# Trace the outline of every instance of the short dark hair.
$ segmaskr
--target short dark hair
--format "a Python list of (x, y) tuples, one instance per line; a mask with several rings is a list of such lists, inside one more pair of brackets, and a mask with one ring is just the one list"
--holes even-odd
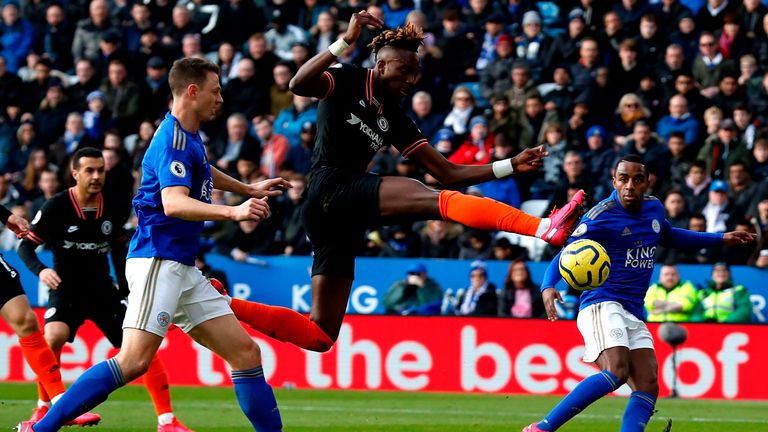
[(93, 147), (86, 147), (80, 149), (75, 152), (72, 158), (72, 167), (75, 171), (80, 169), (80, 158), (103, 158), (102, 152), (98, 149)]
[(205, 59), (190, 57), (177, 60), (173, 64), (169, 73), (169, 85), (174, 95), (181, 95), (189, 85), (194, 84), (201, 86), (207, 77), (208, 73), (212, 72), (218, 75), (220, 71), (219, 67), (213, 63)]
[(681, 131), (674, 131), (670, 133), (669, 138), (669, 139), (674, 138), (679, 138), (683, 140), (685, 143), (685, 136), (683, 132)]
[(634, 154), (629, 154), (618, 158), (614, 168), (617, 170), (620, 163), (624, 162), (637, 163), (642, 165), (645, 173), (649, 172), (648, 171), (647, 165), (643, 158), (638, 155)]

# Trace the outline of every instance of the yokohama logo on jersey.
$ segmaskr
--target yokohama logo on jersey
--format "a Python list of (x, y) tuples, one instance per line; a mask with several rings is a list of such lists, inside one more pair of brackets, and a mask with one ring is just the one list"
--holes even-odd
[[(261, 347), (266, 376), (273, 385), (323, 389), (362, 389), (563, 394), (572, 389), (583, 377), (593, 374), (596, 369), (580, 361), (583, 350), (582, 341), (573, 321), (552, 323), (534, 320), (367, 316), (348, 316), (335, 348), (325, 355), (306, 351), (254, 334)], [(690, 337), (679, 351), (680, 372), (678, 390), (681, 396), (734, 399), (768, 399), (768, 390), (759, 376), (763, 376), (768, 357), (764, 342), (768, 337), (768, 326), (698, 324), (686, 326)], [(223, 361), (193, 342), (178, 329), (170, 332), (160, 352), (168, 363), (171, 384), (192, 385), (230, 385), (229, 375)], [(89, 366), (112, 355), (110, 343), (89, 323), (83, 327), (74, 344), (69, 344), (62, 354), (62, 372), (65, 380), (72, 381)], [(35, 377), (23, 361), (16, 337), (4, 322), (0, 322), (0, 381), (31, 380)], [(656, 339), (659, 358), (660, 396), (668, 396), (671, 382), (671, 359), (669, 347)], [(652, 325), (651, 331), (655, 338), (659, 327)], [(626, 385), (616, 393), (629, 394)]]

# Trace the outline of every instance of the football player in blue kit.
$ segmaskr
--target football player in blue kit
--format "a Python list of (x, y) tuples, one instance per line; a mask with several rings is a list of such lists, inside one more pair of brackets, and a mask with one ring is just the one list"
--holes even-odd
[[(659, 245), (696, 248), (717, 245), (735, 245), (744, 244), (754, 240), (754, 235), (743, 231), (720, 233), (702, 233), (672, 227), (666, 219), (663, 205), (657, 198), (645, 195), (649, 182), (645, 162), (638, 155), (628, 155), (618, 161), (613, 179), (614, 192), (585, 214), (569, 240), (590, 239), (602, 244), (611, 258), (611, 272), (606, 282), (598, 288), (582, 293), (577, 325), (584, 339), (585, 347), (584, 361), (597, 364), (601, 371), (584, 379), (542, 420), (524, 428), (522, 432), (554, 431), (595, 401), (628, 383), (633, 391), (624, 413), (620, 431), (625, 432), (638, 432), (644, 430), (653, 414), (658, 393), (657, 364), (651, 335), (644, 322), (644, 299), (653, 272), (655, 251)], [(563, 301), (555, 286), (560, 279), (558, 268), (559, 253), (547, 268), (541, 287), (548, 319), (554, 322), (557, 318), (554, 301)]]

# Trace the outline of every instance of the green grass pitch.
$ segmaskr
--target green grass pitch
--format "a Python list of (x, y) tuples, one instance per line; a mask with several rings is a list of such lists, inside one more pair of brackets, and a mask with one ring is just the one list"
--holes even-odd
[[(384, 392), (296, 390), (277, 389), (276, 393), (280, 406), (286, 431), (513, 431), (518, 431), (547, 412), (560, 398), (556, 397)], [(768, 402), (703, 401), (661, 399), (657, 406), (658, 411), (646, 431), (659, 432), (665, 428), (667, 418), (673, 418), (672, 432), (743, 432), (768, 431)], [(173, 387), (174, 408), (180, 419), (197, 432), (252, 431), (239, 409), (232, 388)], [(143, 387), (134, 385), (120, 390), (95, 411), (104, 417), (101, 425), (85, 431), (135, 432), (156, 431), (155, 417), (148, 395)], [(564, 427), (562, 431), (587, 432), (617, 432), (626, 398), (610, 397), (597, 402)], [(36, 395), (36, 388), (29, 384), (7, 384), (0, 384), (0, 431), (11, 430), (16, 423), (30, 414)], [(74, 432), (81, 428), (67, 428)]]

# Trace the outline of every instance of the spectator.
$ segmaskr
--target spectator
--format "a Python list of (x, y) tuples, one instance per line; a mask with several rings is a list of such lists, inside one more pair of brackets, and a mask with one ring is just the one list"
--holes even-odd
[(687, 207), (693, 212), (698, 212), (706, 203), (708, 194), (703, 193), (707, 191), (712, 180), (706, 172), (706, 162), (702, 160), (696, 160), (691, 165), (685, 179), (685, 184), (682, 189), (687, 201)]
[(88, 108), (83, 115), (83, 120), (85, 131), (92, 142), (99, 143), (103, 140), (105, 132), (110, 122), (111, 115), (107, 109), (105, 104), (106, 98), (105, 94), (99, 89), (88, 94), (86, 99)]
[(119, 60), (113, 60), (109, 63), (107, 80), (101, 85), (100, 90), (105, 94), (105, 104), (109, 108), (111, 115), (112, 125), (118, 129), (122, 135), (126, 135), (137, 127), (139, 123), (139, 117), (141, 110), (140, 91), (136, 83), (128, 78), (128, 72), (125, 64)]
[(332, 12), (325, 10), (317, 14), (317, 23), (310, 28), (311, 42), (314, 47), (314, 54), (318, 54), (325, 51), (332, 43), (336, 41), (340, 33), (339, 31), (338, 24)]
[(721, 108), (723, 115), (727, 118), (733, 117), (733, 111), (736, 105), (742, 104), (746, 103), (746, 99), (738, 84), (737, 77), (734, 73), (730, 73), (721, 77), (718, 86), (718, 93), (711, 98), (712, 104)]
[(743, 215), (748, 212), (753, 199), (757, 194), (757, 187), (753, 182), (746, 164), (742, 161), (736, 161), (729, 166), (727, 180), (730, 197), (739, 215)]
[(768, 112), (768, 70), (763, 75), (762, 80), (762, 84), (758, 92), (750, 96), (749, 105), (753, 112), (757, 113), (759, 121), (764, 124), (768, 123), (768, 115), (764, 113)]
[(664, 200), (664, 206), (667, 219), (673, 228), (677, 228), (686, 229), (688, 226), (690, 212), (686, 205), (685, 197), (681, 191), (676, 189), (674, 189), (668, 192)]
[(126, 154), (123, 149), (105, 148), (102, 151), (106, 176), (104, 182), (103, 193), (114, 200), (112, 206), (112, 210), (115, 218), (114, 223), (119, 226), (124, 225), (130, 216), (132, 209), (132, 200), (134, 193), (134, 179), (131, 170), (131, 161), (125, 160)]
[(674, 86), (676, 78), (680, 72), (684, 70), (685, 64), (685, 59), (683, 50), (681, 46), (676, 44), (671, 44), (666, 47), (664, 55), (663, 62), (655, 67), (655, 72), (664, 91), (667, 98), (676, 93)]
[(420, 91), (414, 94), (411, 103), (411, 111), (407, 113), (417, 126), (424, 136), (430, 139), (436, 136), (438, 130), (440, 129), (443, 117), (433, 111), (433, 103), (431, 95), (424, 91)]
[(190, 57), (205, 58), (205, 54), (203, 53), (202, 48), (201, 38), (200, 34), (194, 33), (183, 35), (181, 43), (181, 53), (183, 57)]
[(493, 134), (489, 132), (488, 123), (486, 119), (482, 116), (475, 116), (470, 120), (469, 127), (469, 136), (465, 142), (448, 158), (449, 161), (457, 164), (474, 165), (485, 164), (489, 163), (492, 155), (492, 150), (495, 139)]
[(758, 132), (758, 128), (752, 118), (752, 113), (747, 105), (741, 102), (737, 102), (733, 107), (733, 118), (739, 133), (741, 139), (744, 143), (748, 150), (752, 149)]
[(743, 142), (739, 139), (737, 127), (732, 119), (727, 118), (722, 120), (716, 136), (708, 138), (698, 155), (698, 159), (706, 161), (706, 166), (707, 172), (712, 178), (721, 179), (727, 174), (730, 165), (738, 160), (749, 164), (749, 152)]
[(659, 31), (656, 15), (650, 13), (646, 13), (640, 18), (639, 35), (634, 39), (637, 44), (638, 54), (638, 59), (640, 64), (647, 68), (652, 68), (659, 64), (661, 58), (661, 54), (665, 47), (668, 43), (664, 34)]
[(735, 6), (729, 0), (707, 0), (707, 5), (699, 10), (696, 16), (696, 21), (697, 23), (703, 31), (712, 32), (723, 27), (724, 21), (724, 17), (735, 10)]
[[(481, 77), (484, 75), (489, 65), (493, 63), (499, 54), (499, 42), (506, 36), (508, 44), (506, 46), (510, 55), (513, 53), (510, 37), (503, 33), (505, 21), (505, 17), (502, 13), (496, 12), (488, 16), (484, 24), (485, 31), (483, 34), (479, 49), (479, 53), (475, 65), (475, 69)], [(485, 98), (489, 98), (491, 94), (483, 95)], [(504, 79), (508, 75), (505, 70)], [(428, 48), (431, 45), (425, 41)], [(432, 45), (435, 45), (433, 40)]]
[(463, 139), (469, 134), (469, 123), (471, 118), (481, 114), (481, 110), (475, 106), (475, 98), (467, 87), (459, 86), (453, 92), (451, 99), (452, 108), (443, 121), (443, 126), (451, 129), (456, 136), (456, 140)]
[(63, 136), (51, 144), (48, 150), (50, 160), (58, 169), (63, 174), (68, 176), (70, 169), (70, 158), (77, 150), (87, 147), (97, 147), (101, 144), (94, 140), (91, 136), (86, 133), (83, 117), (80, 113), (72, 112), (67, 115)]
[(380, 5), (384, 16), (384, 24), (385, 28), (395, 28), (404, 25), (407, 17), (410, 12), (414, 10), (413, 6), (410, 2), (402, 0), (387, 0)]
[(75, 32), (72, 47), (72, 56), (76, 61), (85, 58), (96, 62), (99, 58), (99, 43), (101, 39), (101, 35), (114, 27), (108, 14), (108, 4), (106, 0), (91, 0), (89, 7), (89, 17), (78, 22)]
[(273, 133), (273, 125), (271, 120), (265, 116), (254, 118), (253, 124), (261, 144), (262, 151), (260, 161), (260, 172), (269, 179), (277, 176), (280, 167), (287, 156), (290, 145), (286, 137)]
[(220, 67), (220, 77), (222, 86), (224, 86), (232, 79), (237, 77), (237, 66), (243, 57), (241, 53), (236, 49), (232, 43), (225, 41), (220, 44), (217, 51), (207, 54), (205, 58)]
[(426, 266), (422, 263), (417, 263), (408, 268), (406, 279), (400, 280), (390, 286), (383, 298), (383, 304), (386, 314), (409, 315), (429, 315), (438, 313), (442, 296), (442, 291), (438, 283), (428, 275)]
[(495, 285), (488, 281), (488, 276), (485, 264), (481, 261), (475, 261), (471, 264), (470, 271), (470, 283), (462, 295), (458, 297), (458, 308), (455, 314), (463, 316), (496, 316), (498, 311), (498, 299)]
[(50, 3), (47, 7), (45, 14), (46, 25), (36, 41), (37, 45), (36, 51), (45, 53), (50, 60), (54, 69), (63, 71), (67, 71), (71, 69), (73, 64), (72, 51), (73, 36), (74, 32), (66, 18), (64, 9), (59, 3)]
[(131, 7), (131, 20), (124, 24), (122, 30), (123, 40), (125, 48), (131, 53), (137, 53), (141, 47), (140, 40), (145, 31), (153, 28), (150, 10), (148, 4), (141, 2), (136, 2)]
[(650, 126), (644, 121), (636, 121), (632, 134), (627, 140), (625, 146), (617, 153), (621, 156), (629, 154), (635, 154), (640, 156), (648, 163), (655, 164), (664, 151), (664, 147), (652, 132)]
[(507, 237), (497, 237), (494, 243), (494, 250), (493, 254), (495, 259), (501, 261), (508, 261), (521, 260), (525, 261), (529, 259), (528, 253), (528, 249), (519, 245), (513, 245)]
[(240, 262), (246, 262), (253, 255), (274, 255), (282, 251), (275, 250), (278, 246), (275, 241), (279, 223), (278, 218), (268, 218), (260, 222), (248, 220), (228, 224), (227, 234), (218, 243), (218, 252), (222, 254), (228, 255), (234, 260)]
[[(240, 113), (250, 118), (270, 113), (270, 101), (268, 88), (264, 82), (259, 80), (253, 59), (247, 58), (243, 58), (238, 62), (237, 71), (237, 78), (231, 80), (223, 87), (222, 96), (224, 100), (223, 114), (228, 117), (233, 114)], [(272, 78), (268, 81), (271, 82)]]
[(568, 15), (568, 23), (567, 30), (557, 35), (553, 44), (553, 64), (561, 64), (572, 65), (578, 62), (579, 58), (579, 49), (582, 44), (585, 37), (590, 33), (586, 27), (584, 12), (581, 9), (575, 8)]
[(91, 61), (87, 59), (81, 59), (76, 62), (75, 67), (76, 81), (66, 89), (67, 95), (72, 104), (73, 109), (83, 112), (88, 109), (87, 102), (87, 96), (92, 92), (98, 89), (100, 84), (98, 77)]
[(272, 51), (268, 49), (268, 45), (265, 37), (263, 33), (255, 33), (248, 39), (247, 46), (247, 56), (252, 62), (253, 74), (256, 82), (266, 87), (270, 86), (273, 82), (273, 72), (274, 66), (281, 60)]
[(537, 91), (529, 68), (525, 62), (519, 61), (515, 62), (511, 71), (511, 85), (505, 88), (499, 90), (504, 91), (508, 99), (513, 110), (521, 110), (525, 109), (527, 98), (534, 96), (540, 96)]
[(573, 111), (573, 106), (578, 95), (571, 83), (570, 71), (565, 65), (561, 65), (554, 68), (553, 79), (553, 83), (549, 85), (546, 91), (542, 90), (545, 85), (538, 86), (541, 93), (545, 107), (548, 112), (556, 112), (558, 117), (562, 119), (567, 118), (569, 113)]
[(549, 208), (553, 205), (560, 207), (569, 201), (569, 189), (584, 189), (588, 196), (593, 196), (592, 179), (586, 171), (583, 159), (580, 153), (574, 150), (568, 150), (563, 158), (562, 172), (560, 181), (555, 184), (551, 198)]
[(764, 137), (758, 137), (755, 141), (752, 149), (753, 163), (751, 169), (753, 180), (756, 182), (761, 182), (767, 178), (768, 178), (768, 138)]
[(685, 184), (685, 177), (690, 167), (692, 161), (690, 156), (692, 147), (686, 147), (683, 132), (672, 132), (667, 142), (667, 150), (660, 154), (656, 161), (656, 165), (658, 174), (659, 181), (662, 182), (665, 188), (680, 187)]
[(442, 155), (447, 158), (453, 153), (454, 149), (454, 144), (453, 142), (454, 138), (454, 134), (452, 130), (448, 128), (440, 128), (434, 138), (434, 148)]
[(698, 300), (696, 289), (690, 281), (682, 281), (677, 267), (673, 264), (666, 264), (660, 269), (659, 280), (650, 286), (645, 298), (645, 307), (648, 313), (647, 322), (686, 322), (691, 321), (692, 313), (697, 306)]
[(481, 94), (485, 99), (489, 99), (491, 95), (497, 92), (503, 92), (507, 90), (511, 87), (510, 75), (509, 71), (513, 69), (514, 61), (514, 53), (512, 44), (512, 40), (507, 34), (501, 34), (496, 38), (495, 45), (495, 50), (480, 74), (480, 88)]
[(293, 78), (294, 72), (288, 63), (278, 63), (273, 70), (273, 76), (274, 84), (270, 87), (269, 92), (270, 108), (269, 112), (272, 116), (276, 116), (284, 109), (288, 108), (293, 103), (293, 94), (289, 89), (289, 81)]
[(254, 155), (252, 159), (257, 162), (260, 160), (260, 145), (254, 138), (248, 135), (248, 123), (246, 117), (240, 113), (230, 114), (227, 120), (226, 127), (226, 137), (222, 140), (214, 141), (215, 144), (211, 147), (211, 155), (214, 160), (217, 167), (224, 172), (233, 173), (237, 171), (237, 161), (241, 154), (247, 152)]
[(279, 9), (273, 9), (270, 25), (270, 29), (264, 35), (268, 45), (268, 49), (272, 51), (283, 61), (293, 61), (291, 49), (296, 42), (306, 42), (307, 38), (306, 33), (303, 29), (295, 25), (289, 23), (288, 18), (284, 12)]
[(40, 191), (40, 195), (33, 199), (30, 205), (29, 215), (37, 215), (37, 213), (42, 207), (45, 202), (59, 192), (60, 186), (59, 176), (58, 172), (46, 167), (40, 172), (37, 187)]
[(723, 119), (723, 115), (722, 111), (719, 107), (713, 106), (706, 109), (703, 114), (705, 130), (705, 138), (709, 139), (717, 135), (720, 128), (720, 125)]
[(672, 43), (682, 46), (687, 65), (688, 63), (689, 65), (699, 52), (698, 47), (698, 37), (700, 32), (692, 16), (683, 12), (677, 24), (677, 30), (671, 33), (669, 38)]
[(5, 59), (7, 63), (7, 69), (14, 74), (23, 64), (26, 57), (33, 45), (35, 37), (35, 30), (31, 23), (20, 15), (19, 3), (15, 0), (8, 0), (4, 2), (2, 9), (2, 22), (0, 22), (0, 44), (1, 48), (0, 53)]
[(192, 12), (184, 5), (179, 3), (173, 7), (170, 25), (168, 25), (162, 35), (161, 42), (168, 50), (176, 55), (180, 55), (184, 36), (197, 34), (200, 30), (193, 20)]
[(307, 122), (315, 121), (317, 117), (317, 109), (314, 105), (312, 99), (304, 96), (294, 95), (292, 105), (285, 109), (283, 109), (274, 121), (275, 127), (273, 132), (285, 136), (288, 140), (291, 147), (300, 146), (300, 134), (302, 125)]
[(640, 84), (640, 80), (644, 71), (643, 68), (648, 65), (641, 66), (638, 62), (638, 53), (637, 42), (632, 39), (626, 39), (620, 43), (618, 51), (619, 61), (614, 66), (611, 71), (611, 75), (614, 81), (613, 87), (621, 94), (630, 94), (636, 91)]
[(424, 227), (420, 232), (421, 256), (427, 258), (458, 258), (459, 254), (459, 249), (458, 240), (462, 233), (463, 229), (461, 225), (451, 221), (435, 220), (430, 220), (425, 223)]
[(300, 174), (293, 174), (289, 179), (292, 186), (287, 192), (287, 199), (282, 200), (281, 211), (283, 218), (283, 223), (285, 246), (283, 254), (289, 256), (310, 255), (313, 249), (301, 222), (302, 208), (305, 199), (304, 194), (306, 187), (307, 178)]
[(634, 131), (636, 123), (642, 121), (647, 121), (650, 117), (650, 112), (643, 104), (641, 99), (635, 93), (627, 93), (620, 100), (613, 119), (612, 130), (615, 144), (621, 147), (626, 147), (627, 140)]
[(533, 82), (539, 82), (542, 76), (545, 75), (551, 66), (553, 41), (552, 38), (542, 31), (542, 24), (540, 15), (535, 11), (532, 10), (524, 13), (522, 23), (523, 31), (521, 35), (516, 38), (516, 56), (520, 59), (524, 59), (529, 68)]
[(316, 132), (316, 124), (307, 120), (301, 127), (299, 144), (290, 148), (284, 164), (290, 164), (294, 172), (304, 175), (308, 174), (311, 167), (311, 163), (312, 154), (314, 149)]
[(599, 35), (600, 45), (600, 50), (607, 59), (607, 64), (614, 64), (617, 60), (617, 56), (621, 42), (628, 38), (628, 33), (624, 26), (620, 16), (614, 11), (610, 11), (603, 16), (603, 32)]
[(715, 37), (712, 33), (704, 32), (699, 39), (699, 54), (695, 59), (693, 63), (692, 70), (693, 76), (696, 82), (701, 89), (701, 94), (707, 98), (711, 98), (718, 92), (718, 84), (721, 78), (728, 73), (733, 73), (735, 68), (732, 60), (725, 59), (723, 55), (719, 50)]
[(583, 92), (589, 89), (593, 86), (597, 70), (602, 64), (600, 60), (600, 52), (598, 43), (594, 38), (586, 37), (582, 41), (579, 51), (579, 60), (571, 65), (571, 75), (573, 79), (573, 84), (576, 91)]
[(705, 216), (707, 224), (706, 231), (712, 233), (722, 233), (728, 231), (732, 226), (737, 209), (730, 198), (727, 183), (722, 180), (714, 180), (711, 184), (709, 189), (708, 200), (700, 212)]
[(435, 45), (439, 52), (441, 75), (448, 84), (455, 84), (466, 81), (476, 80), (475, 59), (471, 54), (476, 52), (474, 39), (470, 37), (471, 33), (462, 22), (461, 11), (454, 9), (448, 9), (442, 15), (442, 30), (436, 41)]
[(163, 59), (159, 55), (149, 59), (146, 65), (146, 76), (140, 86), (140, 98), (142, 102), (142, 108), (147, 118), (154, 120), (161, 118), (168, 109), (169, 103), (171, 97), (170, 88), (168, 84), (168, 67)]
[[(37, 132), (34, 123), (25, 119), (19, 126), (16, 133), (16, 139), (14, 144), (10, 153), (8, 172), (16, 174), (17, 177), (27, 164), (30, 155), (33, 149), (40, 147), (40, 144), (37, 138)], [(0, 203), (8, 207), (5, 203)]]
[(211, 41), (221, 43), (227, 42), (240, 48), (252, 34), (263, 29), (266, 24), (266, 20), (262, 12), (262, 9), (257, 7), (253, 1), (233, 0), (229, 0), (220, 4), (217, 21), (211, 35)]
[(723, 262), (713, 264), (711, 275), (711, 281), (699, 291), (699, 307), (693, 317), (693, 321), (706, 322), (729, 323), (751, 323), (752, 306), (747, 289), (742, 284), (736, 284), (731, 278), (730, 266)]
[(489, 121), (489, 129), (496, 137), (503, 136), (505, 141), (512, 144), (517, 149), (529, 148), (533, 146), (531, 130), (524, 125), (521, 117), (525, 114), (520, 110), (512, 110), (509, 101), (505, 94), (501, 93), (496, 93), (491, 97), (492, 111), (492, 115)]
[(740, 20), (741, 29), (744, 33), (750, 42), (754, 42), (759, 36), (764, 35), (762, 28), (762, 20), (768, 11), (768, 7), (759, 0), (744, 0), (742, 5), (737, 10), (736, 15)]
[(612, 147), (606, 143), (606, 134), (605, 129), (601, 126), (592, 126), (587, 130), (586, 137), (588, 146), (588, 150), (582, 154), (587, 176), (593, 179), (595, 185), (594, 194), (594, 201), (599, 202), (610, 194), (611, 186), (612, 171), (616, 154)]
[(524, 260), (515, 260), (509, 265), (503, 289), (500, 294), (498, 304), (498, 315), (501, 316), (519, 318), (545, 318), (545, 310), (539, 286), (532, 281), (530, 272)]
[(739, 60), (739, 69), (740, 73), (738, 77), (738, 84), (745, 89), (747, 98), (751, 98), (755, 94), (759, 93), (761, 85), (762, 77), (759, 73), (759, 70), (756, 58), (753, 54), (744, 54)]
[(71, 110), (66, 102), (62, 86), (62, 82), (58, 78), (54, 78), (49, 81), (49, 86), (43, 99), (35, 116), (36, 129), (39, 131), (38, 138), (41, 144), (47, 147), (58, 139), (64, 131), (64, 128), (67, 116)]
[(486, 260), (491, 258), (493, 254), (493, 248), (492, 239), (489, 232), (473, 229), (471, 229), (464, 233), (460, 239), (459, 242), (460, 249), (458, 259), (465, 259)]
[(705, 111), (711, 104), (711, 102), (701, 94), (697, 88), (691, 73), (686, 71), (680, 71), (675, 79), (674, 87), (674, 91), (684, 96), (688, 102), (689, 111), (698, 119), (703, 115)]
[(751, 41), (749, 41), (744, 33), (741, 29), (738, 18), (733, 13), (729, 13), (724, 16), (724, 23), (723, 27), (715, 32), (715, 35), (718, 40), (718, 47), (724, 58), (736, 60), (748, 52), (748, 45), (751, 46)]
[(694, 144), (698, 142), (700, 130), (700, 124), (692, 114), (688, 111), (688, 103), (684, 96), (677, 94), (670, 99), (669, 104), (669, 115), (662, 117), (658, 122), (656, 131), (664, 142), (668, 141), (672, 132), (678, 131), (684, 133), (684, 142), (686, 146)]

